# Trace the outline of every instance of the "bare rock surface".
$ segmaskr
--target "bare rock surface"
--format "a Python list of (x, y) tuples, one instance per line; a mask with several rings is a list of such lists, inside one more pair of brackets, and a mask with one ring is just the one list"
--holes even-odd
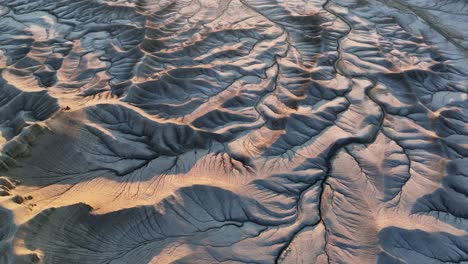
[(372, 263), (387, 264), (420, 263), (468, 263), (468, 2), (462, 0), (25, 0), (0, 0), (0, 263), (98, 264), (147, 263)]

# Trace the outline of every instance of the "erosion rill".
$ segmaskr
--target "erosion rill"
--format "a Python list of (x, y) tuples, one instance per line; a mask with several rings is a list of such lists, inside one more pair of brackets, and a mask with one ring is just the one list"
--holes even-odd
[(232, 263), (284, 263), (417, 264), (468, 263), (468, 1), (462, 0), (65, 0), (0, 0), (0, 264), (33, 263), (59, 264)]

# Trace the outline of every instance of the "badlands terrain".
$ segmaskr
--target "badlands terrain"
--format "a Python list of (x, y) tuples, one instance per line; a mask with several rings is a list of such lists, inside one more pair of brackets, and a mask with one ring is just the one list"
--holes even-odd
[(468, 263), (468, 2), (464, 0), (0, 0), (0, 263), (94, 264), (197, 263), (344, 263), (417, 264)]

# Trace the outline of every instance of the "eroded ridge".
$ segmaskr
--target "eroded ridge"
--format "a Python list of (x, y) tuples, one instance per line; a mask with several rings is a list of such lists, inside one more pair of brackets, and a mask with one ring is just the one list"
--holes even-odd
[(468, 263), (468, 60), (468, 5), (462, 0), (433, 1), (415, 0), (292, 0), (60, 0), (0, 0), (0, 263), (416, 263)]

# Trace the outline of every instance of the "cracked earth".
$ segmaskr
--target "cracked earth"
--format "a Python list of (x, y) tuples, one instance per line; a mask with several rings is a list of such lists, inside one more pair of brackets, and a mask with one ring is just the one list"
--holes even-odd
[(415, 264), (468, 263), (468, 3), (464, 0), (45, 0), (0, 0), (0, 263), (102, 264), (189, 263), (346, 263)]

